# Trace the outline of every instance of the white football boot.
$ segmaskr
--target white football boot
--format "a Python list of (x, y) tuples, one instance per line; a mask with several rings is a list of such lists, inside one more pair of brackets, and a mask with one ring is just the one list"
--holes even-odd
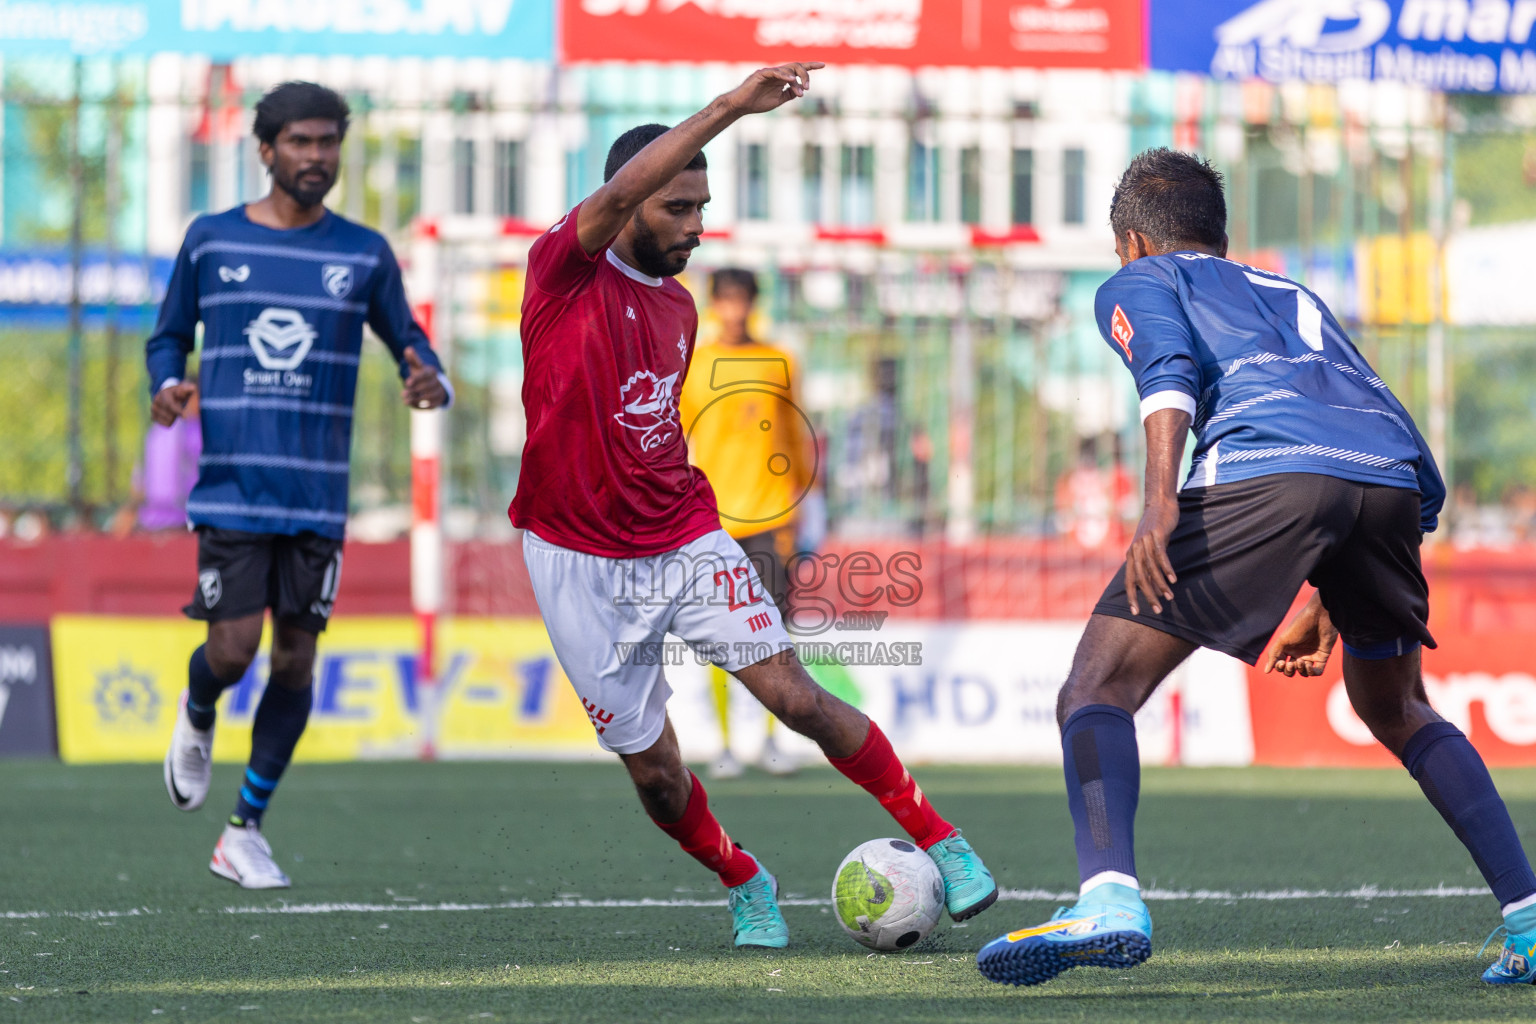
[(241, 826), (227, 824), (213, 854), (209, 867), (213, 873), (235, 882), (245, 889), (269, 889), (290, 887), (290, 880), (273, 859), (271, 847), (254, 821)]
[(728, 748), (721, 753), (720, 757), (708, 766), (707, 777), (712, 780), (724, 780), (740, 778), (744, 773), (745, 769)]
[(188, 696), (184, 690), (177, 712), (170, 745), (164, 761), (164, 778), (168, 794), (176, 807), (184, 811), (195, 811), (203, 805), (209, 792), (211, 782), (213, 730), (198, 730), (190, 722), (186, 707)]
[(787, 776), (795, 774), (800, 767), (799, 759), (780, 750), (770, 733), (756, 763), (759, 768), (770, 775)]

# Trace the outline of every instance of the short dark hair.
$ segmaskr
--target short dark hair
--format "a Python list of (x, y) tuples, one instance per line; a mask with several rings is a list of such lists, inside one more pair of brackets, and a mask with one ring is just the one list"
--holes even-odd
[[(604, 182), (610, 181), (621, 167), (653, 141), (670, 130), (668, 126), (652, 123), (635, 127), (620, 135), (611, 146), (605, 163)], [(700, 150), (685, 167), (684, 170), (703, 170), (708, 168), (704, 154)]]
[(759, 292), (759, 287), (756, 275), (753, 271), (742, 268), (720, 268), (713, 272), (711, 280), (711, 296), (718, 298), (722, 288), (737, 288), (745, 291), (748, 295), (749, 301), (757, 299)]
[(266, 93), (256, 105), (252, 131), (263, 144), (271, 145), (285, 126), (293, 122), (317, 118), (337, 121), (341, 136), (345, 137), (349, 125), (350, 109), (344, 98), (334, 90), (311, 82), (289, 81), (276, 86)]
[(1226, 211), (1222, 175), (1202, 157), (1157, 147), (1135, 156), (1115, 189), (1110, 210), (1110, 224), (1117, 240), (1125, 238), (1128, 231), (1137, 230), (1164, 252), (1189, 244), (1218, 247), (1226, 236)]

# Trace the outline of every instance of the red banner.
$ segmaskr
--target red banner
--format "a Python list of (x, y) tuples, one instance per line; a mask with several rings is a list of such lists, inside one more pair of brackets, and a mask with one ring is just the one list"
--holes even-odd
[(725, 61), (767, 64), (793, 59), (843, 63), (956, 66), (1133, 69), (1143, 66), (1143, 0), (562, 0), (563, 54), (569, 61)]
[[(1439, 713), (1464, 730), (1490, 766), (1536, 765), (1536, 672), (1531, 659), (1531, 638), (1536, 632), (1536, 560), (1531, 552), (1449, 552), (1441, 548), (1425, 556), (1431, 588), (1431, 628), (1440, 647), (1423, 653), (1424, 679), (1429, 700)], [(1397, 763), (1371, 736), (1350, 707), (1341, 676), (1341, 656), (1336, 656), (1323, 679), (1294, 679), (1248, 671), (1256, 764), (1315, 766), (1391, 766)]]

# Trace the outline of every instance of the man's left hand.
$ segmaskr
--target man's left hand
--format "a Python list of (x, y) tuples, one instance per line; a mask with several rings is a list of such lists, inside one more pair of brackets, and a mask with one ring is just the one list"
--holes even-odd
[(405, 360), (410, 370), (402, 391), (402, 400), (411, 408), (424, 410), (438, 408), (446, 404), (448, 396), (437, 369), (422, 362), (413, 347), (407, 347), (404, 352)]

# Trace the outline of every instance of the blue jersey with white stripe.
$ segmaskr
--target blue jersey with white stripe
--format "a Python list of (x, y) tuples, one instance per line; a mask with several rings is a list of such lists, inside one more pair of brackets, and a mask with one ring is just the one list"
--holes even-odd
[(198, 218), (189, 229), (175, 265), (154, 334), (145, 345), (152, 393), (184, 375), (199, 319), (204, 325), (199, 377), (203, 446), (198, 479), (187, 504), (190, 523), (251, 532), (291, 535), (305, 531), (342, 538), (348, 507), (348, 472), (354, 401), (364, 323), (386, 343), (405, 377), (404, 349), (412, 346), (425, 364), (441, 368), (426, 336), (410, 312), (396, 259), (382, 235), (329, 212), (308, 228), (278, 230), (252, 223), (242, 207)]
[(1314, 473), (1419, 491), (1421, 498), (1421, 524), (1426, 532), (1434, 529), (1446, 492), (1433, 457), (1407, 411), (1359, 353), (1327, 307), (1312, 292), (1279, 275), (1201, 253), (1182, 252), (1138, 259), (1118, 271), (1096, 294), (1096, 315), (1101, 333), (1133, 373), (1142, 402), (1143, 418), (1162, 408), (1181, 408), (1190, 413), (1197, 441), (1186, 489), (1283, 473)]

